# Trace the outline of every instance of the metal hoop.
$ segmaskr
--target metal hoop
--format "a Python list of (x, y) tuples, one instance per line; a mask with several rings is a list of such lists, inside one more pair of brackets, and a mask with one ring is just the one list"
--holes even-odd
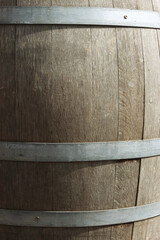
[(0, 209), (0, 224), (3, 225), (21, 226), (40, 227), (84, 227), (99, 226), (103, 226), (121, 224), (139, 221), (155, 217), (160, 215), (160, 202), (135, 207), (115, 209), (110, 210), (92, 211), (75, 211), (71, 212), (71, 211), (66, 212), (40, 211), (30, 211), (14, 210), (10, 210)]
[(80, 143), (38, 143), (16, 142), (0, 142), (0, 160), (10, 161), (47, 162), (71, 162), (94, 161), (125, 160), (142, 158), (158, 156), (160, 155), (160, 138), (155, 139), (135, 141), (128, 141), (106, 142)]
[(133, 10), (126, 9), (108, 8), (84, 7), (0, 7), (0, 24), (56, 24), (91, 25), (101, 25), (114, 26), (133, 27), (156, 28), (160, 28), (160, 13), (151, 11)]

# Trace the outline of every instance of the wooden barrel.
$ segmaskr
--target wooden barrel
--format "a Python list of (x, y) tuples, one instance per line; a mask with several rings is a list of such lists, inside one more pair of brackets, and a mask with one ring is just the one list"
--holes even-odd
[[(96, 26), (26, 25), (0, 25), (0, 141), (13, 142), (34, 142), (57, 143), (93, 142), (152, 139), (160, 137), (160, 56), (159, 51), (160, 35), (159, 30), (154, 29)], [(85, 211), (124, 208), (153, 203), (160, 201), (160, 157), (118, 161), (106, 161), (61, 163), (57, 162), (48, 163), (34, 162), (0, 161), (0, 209), (55, 211)], [(0, 237), (4, 240), (32, 239), (37, 240), (65, 240), (123, 240), (160, 240), (160, 217), (143, 221), (119, 225), (95, 227), (61, 228), (0, 226)], [(0, 0), (0, 6), (83, 6), (148, 10), (160, 11), (160, 5), (158, 0), (115, 0), (111, 1), (81, 0), (72, 1), (40, 0)]]

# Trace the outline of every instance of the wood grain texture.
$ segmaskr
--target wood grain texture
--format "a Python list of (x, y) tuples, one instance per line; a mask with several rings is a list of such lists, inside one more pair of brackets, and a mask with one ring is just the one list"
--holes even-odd
[[(16, 133), (16, 118), (15, 114), (16, 104), (16, 90), (15, 67), (15, 50), (16, 26), (5, 26), (1, 25), (0, 28), (0, 140), (9, 141), (7, 140), (15, 141)], [(9, 165), (2, 162), (0, 162), (0, 207), (2, 206), (3, 198), (5, 195), (5, 189), (4, 185), (6, 184), (10, 190), (10, 186), (4, 182), (3, 176), (10, 176), (13, 170), (8, 167)], [(0, 225), (0, 239), (9, 240), (14, 239), (12, 240), (17, 240), (17, 234), (14, 227), (11, 227), (9, 232), (5, 232), (5, 227)], [(0, 0), (0, 6), (15, 6), (17, 0)], [(7, 202), (7, 199), (4, 200)], [(4, 167), (4, 163), (6, 167)]]
[[(27, 209), (32, 208), (31, 204), (33, 200), (33, 208), (41, 209), (46, 206), (51, 209), (51, 205), (50, 205), (52, 197), (49, 193), (49, 187), (47, 182), (52, 179), (52, 172), (49, 165), (38, 166), (35, 164), (22, 164), (1, 162), (0, 174), (1, 192), (0, 207), (3, 208)], [(35, 66), (35, 60), (39, 65), (41, 69), (40, 59), (41, 60), (40, 54), (36, 54), (34, 50), (34, 46), (30, 46), (36, 41), (32, 41), (32, 31), (35, 31), (34, 27), (28, 28), (23, 28), (16, 26), (16, 35), (15, 48), (14, 52), (7, 57), (7, 61), (13, 56), (15, 61), (14, 68), (15, 81), (12, 81), (14, 88), (8, 80), (8, 89), (14, 90), (16, 87), (16, 99), (15, 108), (13, 108), (16, 124), (11, 127), (15, 132), (12, 138), (13, 141), (18, 141), (26, 138), (26, 141), (30, 140), (34, 141), (33, 135), (31, 135), (32, 130), (30, 121), (34, 124), (34, 115), (32, 111), (30, 111), (30, 117), (28, 121), (27, 114), (28, 114), (26, 106), (29, 108), (33, 108), (35, 99), (32, 92), (30, 96), (26, 95), (31, 83), (32, 76)], [(22, 228), (5, 227), (1, 227), (0, 232), (1, 239), (24, 239), (35, 235), (31, 229), (26, 229), (26, 235)], [(46, 37), (45, 41), (50, 40), (42, 33), (38, 36), (44, 46), (44, 38)], [(43, 231), (45, 236), (47, 234), (46, 230), (42, 231), (36, 232), (37, 238), (41, 236)], [(10, 133), (5, 130), (4, 136), (9, 139)], [(20, 119), (22, 119), (23, 124), (27, 127), (23, 129)], [(23, 114), (22, 108), (26, 109), (25, 117)], [(8, 121), (5, 121), (6, 126), (8, 126)], [(10, 104), (14, 101), (10, 98)], [(24, 94), (24, 98), (21, 99), (22, 94)], [(23, 37), (27, 40), (23, 42)], [(24, 47), (28, 45), (28, 50)], [(27, 138), (25, 132), (28, 131)], [(8, 5), (10, 5), (10, 1), (8, 1)], [(25, 103), (21, 103), (23, 99)], [(25, 105), (27, 101), (29, 105)], [(11, 118), (12, 123), (14, 118)], [(7, 63), (3, 66), (9, 65)], [(5, 51), (4, 47), (3, 51)], [(21, 67), (21, 71), (19, 71)]]
[[(138, 139), (142, 139), (143, 123), (143, 109), (144, 87), (144, 81), (143, 58), (141, 35), (141, 30), (132, 28), (117, 28), (116, 32), (117, 38), (117, 53), (118, 57), (119, 79), (119, 113), (118, 136), (118, 140)], [(116, 170), (115, 179), (114, 202), (114, 208), (129, 207), (135, 205), (136, 201), (138, 183), (139, 169), (140, 164), (139, 160), (128, 161), (124, 162), (115, 166)], [(132, 234), (133, 224), (126, 224), (119, 226), (112, 226), (111, 239), (114, 240), (121, 240), (119, 239), (129, 240), (132, 238)], [(129, 1), (127, 0), (121, 1), (113, 0), (114, 7), (118, 8), (122, 8), (137, 9), (136, 1)]]
[[(117, 97), (118, 87), (118, 75), (115, 32), (112, 28), (105, 31), (97, 29), (97, 37), (100, 32), (99, 38), (93, 40), (96, 45), (95, 53), (92, 53), (92, 38), (90, 28), (75, 27), (37, 26), (17, 26), (16, 37), (16, 82), (17, 86), (16, 117), (16, 127), (17, 140), (22, 141), (70, 142), (79, 141), (90, 141), (117, 140), (118, 108), (118, 101)], [(8, 207), (8, 208), (32, 210), (88, 210), (113, 208), (113, 195), (115, 172), (114, 164), (101, 163), (51, 164), (27, 164), (27, 163), (7, 165), (3, 163), (3, 171), (1, 175), (1, 182), (8, 182), (3, 188), (2, 208)], [(34, 235), (34, 239), (67, 239), (103, 239), (110, 236), (110, 228), (84, 229), (40, 229), (16, 228), (15, 235), (19, 239), (31, 239)], [(44, 5), (44, 1), (18, 1), (17, 4), (22, 6), (31, 5)], [(88, 6), (88, 1), (69, 1), (67, 4), (74, 6), (79, 5)], [(13, 230), (9, 227), (5, 227), (5, 232), (6, 240)], [(106, 79), (110, 72), (110, 65), (114, 70), (110, 79)], [(6, 173), (8, 168), (10, 168), (11, 174), (9, 180)], [(65, 7), (67, 1), (62, 1), (57, 4)], [(105, 45), (105, 50), (104, 54), (101, 44), (102, 38)], [(111, 42), (114, 49), (107, 55)], [(103, 117), (104, 128), (102, 125), (99, 114)], [(51, 5), (51, 2), (45, 2), (46, 6)], [(107, 89), (106, 99), (103, 98)], [(111, 115), (112, 108), (115, 112)], [(112, 84), (109, 83), (113, 77)], [(93, 60), (95, 65), (93, 70)], [(52, 4), (57, 5), (56, 1)], [(114, 93), (111, 92), (114, 87)], [(107, 43), (108, 38), (111, 40)], [(96, 92), (94, 84), (97, 88)], [(110, 130), (110, 123), (112, 127)], [(97, 72), (96, 76), (93, 75)], [(112, 93), (112, 99), (110, 93)]]
[[(145, 82), (145, 119), (144, 134), (145, 138), (158, 136), (159, 107), (158, 103), (159, 59), (158, 43), (155, 30), (147, 30), (124, 28), (90, 27), (72, 26), (17, 26), (15, 32), (15, 27), (8, 26), (0, 28), (0, 61), (2, 66), (0, 80), (5, 90), (0, 91), (1, 102), (0, 109), (0, 140), (12, 141), (67, 142), (127, 140), (139, 139), (143, 138), (144, 88)], [(159, 199), (159, 176), (156, 171), (159, 167), (158, 158), (153, 158), (151, 167), (146, 159), (142, 160), (140, 182), (139, 181), (139, 160), (116, 163), (111, 162), (77, 163), (17, 163), (0, 161), (0, 208), (35, 210), (92, 210), (116, 208), (133, 206), (137, 203), (146, 203)], [(138, 240), (142, 233), (142, 240), (155, 236), (152, 240), (158, 240), (160, 235), (156, 218), (142, 223), (131, 224), (109, 227), (83, 228), (44, 228), (25, 228), (0, 226), (0, 237), (4, 240), (49, 240), (53, 239), (58, 240), (132, 240)], [(67, 0), (32, 0), (0, 1), (0, 4), (27, 6), (35, 5), (40, 6), (82, 6), (115, 7), (136, 9), (151, 8), (150, 3), (145, 5), (144, 1), (118, 0), (110, 1), (100, 0)], [(148, 185), (152, 188), (152, 192), (146, 193)], [(155, 44), (155, 49), (149, 48), (149, 43)], [(154, 0), (154, 5), (158, 8), (158, 1)], [(157, 184), (153, 184), (156, 177)], [(137, 188), (139, 190), (137, 202)], [(150, 182), (146, 181), (149, 175)], [(4, 95), (8, 93), (8, 99)], [(151, 175), (149, 168), (153, 170)]]
[[(144, 138), (156, 138), (160, 136), (160, 103), (159, 99), (160, 83), (160, 51), (159, 46), (160, 36), (158, 30), (152, 30), (150, 31), (146, 30), (142, 30), (143, 47), (144, 51), (145, 75), (145, 108), (144, 131)], [(142, 159), (140, 175), (140, 181), (138, 195), (138, 205), (150, 203), (160, 201), (160, 158), (158, 157), (147, 159)], [(157, 218), (134, 224), (133, 240), (156, 240), (160, 239), (160, 229), (159, 227), (160, 223), (160, 219), (158, 216)], [(151, 10), (160, 11), (160, 5), (158, 1), (154, 1), (148, 0), (140, 3), (141, 9), (147, 10)]]
[[(16, 95), (16, 91), (15, 70), (15, 26), (5, 26), (1, 25), (0, 28), (0, 73), (1, 77), (0, 86), (0, 134), (1, 141), (2, 140), (6, 141), (7, 139), (14, 140), (15, 134), (16, 119), (15, 115)], [(7, 0), (5, 4), (5, 1), (0, 1), (0, 6), (2, 6), (7, 5)], [(9, 5), (14, 5), (16, 1), (10, 1)]]

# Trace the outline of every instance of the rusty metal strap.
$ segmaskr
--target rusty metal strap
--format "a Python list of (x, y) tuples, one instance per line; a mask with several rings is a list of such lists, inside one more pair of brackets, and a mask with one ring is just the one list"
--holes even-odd
[(160, 202), (156, 202), (156, 203), (145, 205), (135, 207), (115, 209), (108, 210), (94, 211), (56, 211), (32, 211), (12, 210), (0, 209), (0, 225), (22, 226), (39, 227), (84, 227), (99, 226), (103, 226), (121, 224), (139, 221), (155, 217), (160, 216)]
[(160, 13), (152, 11), (134, 10), (125, 9), (109, 8), (85, 7), (0, 7), (0, 24), (66, 24), (73, 25), (101, 25), (112, 26), (133, 27), (156, 28), (160, 28)]
[(160, 138), (152, 139), (136, 141), (127, 141), (105, 142), (81, 143), (38, 143), (16, 142), (0, 142), (0, 160), (10, 161), (47, 162), (72, 162), (95, 161), (125, 160), (134, 159), (145, 158), (149, 157), (160, 156)]

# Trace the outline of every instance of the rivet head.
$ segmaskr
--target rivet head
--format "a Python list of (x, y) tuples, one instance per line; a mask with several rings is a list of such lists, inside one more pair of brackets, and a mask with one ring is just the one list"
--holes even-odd
[(35, 219), (36, 222), (38, 223), (40, 219), (40, 217), (38, 216), (36, 216)]
[(127, 19), (129, 17), (126, 15), (125, 14), (124, 19)]

